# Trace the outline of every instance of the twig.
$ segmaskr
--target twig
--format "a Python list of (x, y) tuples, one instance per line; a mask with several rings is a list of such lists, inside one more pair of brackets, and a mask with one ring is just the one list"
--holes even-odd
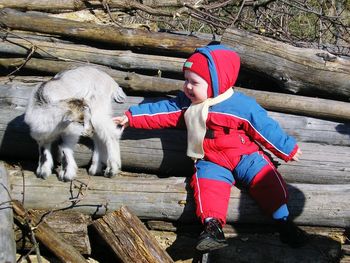
[(116, 21), (115, 20), (112, 16), (110, 10), (109, 6), (106, 0), (103, 0), (102, 3), (103, 6), (106, 10), (109, 16), (109, 17), (113, 23), (117, 25), (118, 27), (122, 27), (122, 25)]
[(245, 1), (247, 0), (243, 0), (239, 10), (233, 21), (231, 25), (234, 25), (238, 19), (240, 15), (245, 4)]

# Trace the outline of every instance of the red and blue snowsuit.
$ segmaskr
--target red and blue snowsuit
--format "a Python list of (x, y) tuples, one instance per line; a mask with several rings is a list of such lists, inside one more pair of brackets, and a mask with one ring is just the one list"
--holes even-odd
[[(204, 158), (195, 162), (195, 173), (192, 178), (191, 185), (193, 189), (196, 206), (196, 214), (203, 222), (205, 218), (210, 217), (218, 218), (225, 225), (231, 187), (236, 183), (247, 188), (249, 193), (266, 213), (270, 215), (287, 202), (288, 195), (285, 182), (269, 159), (261, 150), (261, 145), (286, 162), (291, 160), (298, 148), (295, 139), (289, 136), (280, 128), (279, 124), (268, 116), (266, 111), (253, 99), (236, 90), (231, 97), (220, 103), (210, 107), (208, 117), (206, 122), (207, 132), (203, 142)], [(130, 127), (148, 129), (157, 129), (173, 127), (183, 127), (184, 113), (192, 102), (181, 91), (176, 98), (168, 99), (153, 103), (146, 103), (131, 107), (126, 113)], [(216, 74), (217, 81), (212, 83), (214, 96), (222, 92), (217, 88), (220, 84), (220, 74), (215, 68), (216, 63), (220, 63), (219, 59), (215, 57), (215, 53), (227, 49), (221, 45), (205, 47), (196, 51), (205, 54), (213, 68), (210, 69), (211, 74)]]

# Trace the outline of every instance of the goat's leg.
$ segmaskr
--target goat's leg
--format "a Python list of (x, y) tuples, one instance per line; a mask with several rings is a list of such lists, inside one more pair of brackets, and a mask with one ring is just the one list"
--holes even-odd
[(39, 159), (38, 166), (36, 172), (37, 176), (44, 179), (51, 175), (53, 166), (53, 160), (51, 152), (51, 143), (39, 143), (41, 142), (38, 143), (39, 147)]
[(106, 148), (99, 138), (95, 133), (92, 138), (94, 143), (94, 148), (93, 152), (92, 161), (91, 165), (89, 169), (89, 173), (90, 175), (94, 175), (101, 174), (102, 172), (102, 164), (106, 162)]
[(120, 149), (119, 142), (121, 131), (118, 131), (113, 122), (111, 118), (99, 118), (94, 124), (95, 133), (103, 143), (106, 148), (107, 156), (105, 173), (104, 174), (105, 177), (112, 177), (117, 175), (120, 171), (121, 166)]
[(73, 180), (76, 175), (76, 174), (78, 167), (75, 161), (74, 156), (74, 147), (77, 143), (79, 139), (79, 134), (74, 134), (66, 133), (62, 135), (62, 144), (60, 145), (61, 157), (61, 168), (59, 172), (59, 179), (63, 181), (69, 181)]

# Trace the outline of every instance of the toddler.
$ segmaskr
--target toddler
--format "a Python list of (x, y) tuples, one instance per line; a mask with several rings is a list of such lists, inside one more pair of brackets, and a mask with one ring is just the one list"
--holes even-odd
[(297, 161), (302, 153), (293, 137), (289, 136), (280, 128), (279, 124), (268, 116), (266, 111), (253, 99), (233, 89), (240, 69), (240, 58), (233, 50), (223, 45), (210, 45), (198, 49), (187, 59), (183, 66), (185, 81), (182, 92), (175, 98), (168, 99), (153, 103), (147, 103), (130, 107), (124, 116), (114, 117), (115, 124), (145, 129), (156, 129), (174, 127), (182, 127), (185, 121), (188, 134), (187, 155), (194, 160), (195, 172), (191, 181), (196, 207), (196, 214), (202, 223), (204, 230), (200, 235), (196, 248), (201, 251), (207, 251), (217, 249), (227, 245), (222, 228), (226, 220), (231, 187), (237, 183), (247, 189), (250, 195), (267, 215), (271, 216), (277, 223), (281, 241), (293, 247), (302, 246), (306, 240), (306, 234), (289, 220), (289, 213), (287, 205), (288, 195), (286, 183), (262, 149), (265, 148), (284, 161)]

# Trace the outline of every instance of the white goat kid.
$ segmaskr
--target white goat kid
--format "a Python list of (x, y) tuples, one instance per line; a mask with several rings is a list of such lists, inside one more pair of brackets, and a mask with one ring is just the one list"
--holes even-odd
[(101, 173), (103, 162), (106, 166), (104, 176), (109, 177), (117, 175), (121, 169), (121, 164), (119, 140), (123, 130), (116, 127), (112, 119), (112, 98), (119, 103), (124, 103), (126, 95), (116, 82), (106, 73), (91, 66), (82, 66), (77, 68), (61, 72), (49, 81), (43, 83), (34, 90), (29, 100), (25, 115), (25, 122), (29, 125), (31, 135), (37, 142), (39, 146), (39, 163), (36, 172), (38, 177), (45, 179), (51, 174), (54, 164), (51, 152), (51, 144), (61, 137), (62, 142), (59, 146), (59, 156), (61, 160), (61, 168), (59, 172), (59, 180), (70, 181), (76, 176), (77, 166), (73, 154), (73, 150), (81, 135), (91, 135), (94, 142), (94, 149), (89, 174), (94, 175)]

